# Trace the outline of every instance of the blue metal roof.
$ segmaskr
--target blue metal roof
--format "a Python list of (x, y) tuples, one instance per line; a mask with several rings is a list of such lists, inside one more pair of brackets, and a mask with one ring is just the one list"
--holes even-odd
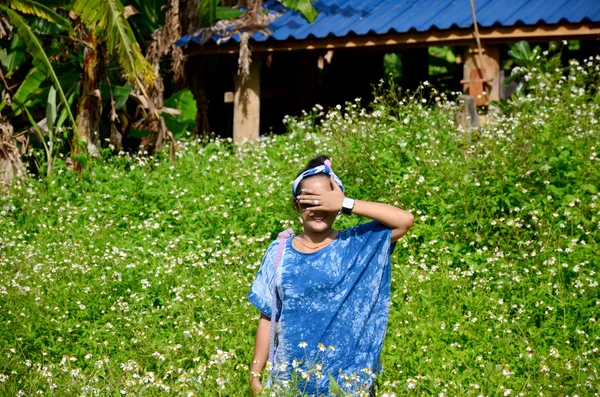
[[(411, 31), (425, 31), (472, 27), (472, 19), (469, 0), (318, 0), (313, 4), (319, 15), (312, 24), (306, 22), (297, 12), (286, 10), (277, 0), (269, 0), (265, 4), (269, 11), (282, 14), (267, 27), (273, 32), (269, 37), (257, 32), (250, 40), (258, 42), (268, 41), (299, 40), (310, 38), (343, 37), (349, 35), (404, 33)], [(479, 27), (547, 24), (593, 22), (600, 22), (600, 0), (474, 0)], [(177, 45), (186, 45), (192, 42), (199, 42), (201, 38), (187, 35), (178, 40)]]

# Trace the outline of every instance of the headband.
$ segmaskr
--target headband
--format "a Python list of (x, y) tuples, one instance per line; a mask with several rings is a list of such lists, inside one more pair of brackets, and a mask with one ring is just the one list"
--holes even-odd
[(297, 193), (297, 189), (302, 180), (308, 177), (313, 176), (319, 174), (325, 174), (333, 176), (334, 179), (344, 193), (344, 186), (339, 178), (334, 172), (331, 167), (331, 160), (325, 160), (324, 164), (307, 170), (303, 172), (293, 181), (293, 185), (292, 190), (293, 197), (296, 197)]

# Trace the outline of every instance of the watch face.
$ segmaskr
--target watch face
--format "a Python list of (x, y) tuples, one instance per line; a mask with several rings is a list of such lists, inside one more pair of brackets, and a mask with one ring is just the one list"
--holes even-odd
[(345, 214), (351, 214), (354, 204), (354, 200), (349, 198), (344, 198), (342, 205), (342, 212)]

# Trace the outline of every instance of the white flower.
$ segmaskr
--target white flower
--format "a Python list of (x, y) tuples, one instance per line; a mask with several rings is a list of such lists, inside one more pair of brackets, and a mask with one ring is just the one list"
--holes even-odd
[(303, 341), (304, 342), (300, 342), (298, 345), (298, 347), (302, 348), (306, 348), (308, 344), (307, 343)]

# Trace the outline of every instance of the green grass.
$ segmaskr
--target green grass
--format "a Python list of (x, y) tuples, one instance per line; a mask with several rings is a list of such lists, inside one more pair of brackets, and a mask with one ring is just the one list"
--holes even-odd
[[(299, 119), (287, 118), (289, 133), (237, 148), (225, 140), (183, 143), (174, 163), (165, 157), (117, 156), (93, 163), (83, 175), (66, 170), (60, 161), (53, 177), (44, 179), (27, 178), (0, 193), (0, 340), (0, 395), (100, 396), (183, 395), (212, 396), (249, 395), (247, 384), (258, 313), (245, 299), (266, 248), (279, 231), (291, 226), (298, 232), (302, 230), (290, 202), (291, 180), (312, 155), (329, 153), (350, 197), (392, 203), (415, 214), (415, 226), (399, 243), (392, 257), (392, 305), (382, 359), (385, 371), (378, 379), (379, 395), (494, 396), (588, 396), (600, 394), (599, 325), (600, 132), (600, 100), (596, 91), (600, 61), (596, 59), (548, 75), (522, 69), (529, 82), (522, 96), (502, 105), (502, 112), (491, 112), (484, 129), (459, 133), (453, 123), (456, 104), (426, 87), (407, 100), (382, 94), (368, 111), (352, 104), (325, 114), (317, 107)], [(343, 229), (366, 219), (342, 217), (335, 225)]]

